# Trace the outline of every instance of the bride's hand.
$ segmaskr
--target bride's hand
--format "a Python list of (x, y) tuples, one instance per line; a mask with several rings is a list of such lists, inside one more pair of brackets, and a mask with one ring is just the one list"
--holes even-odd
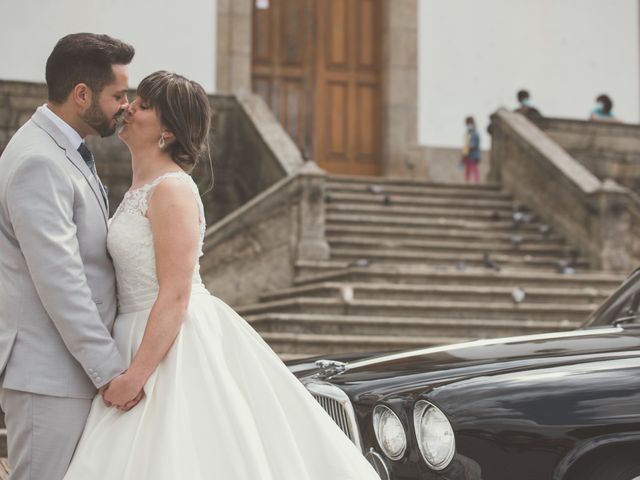
[(116, 407), (120, 410), (124, 411), (128, 411), (135, 407), (140, 401), (143, 398), (144, 394), (144, 390), (141, 390), (137, 396), (132, 400), (128, 402), (122, 407)]
[(134, 378), (126, 372), (113, 379), (102, 392), (102, 396), (104, 401), (107, 406), (115, 406), (122, 410), (129, 410), (139, 402), (143, 394), (142, 385)]

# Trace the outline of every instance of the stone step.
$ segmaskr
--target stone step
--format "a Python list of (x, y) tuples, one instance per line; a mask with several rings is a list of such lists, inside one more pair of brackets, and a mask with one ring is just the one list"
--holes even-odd
[(624, 275), (599, 272), (589, 272), (566, 275), (557, 273), (526, 270), (511, 271), (506, 269), (496, 272), (491, 270), (470, 268), (464, 271), (458, 271), (454, 268), (446, 269), (429, 268), (406, 265), (373, 265), (366, 267), (348, 266), (349, 262), (307, 262), (296, 263), (297, 275), (294, 285), (306, 285), (315, 283), (332, 281), (336, 282), (385, 283), (398, 284), (439, 285), (470, 286), (481, 285), (487, 287), (507, 287), (520, 286), (524, 288), (539, 288), (578, 289), (591, 288), (607, 293), (612, 292), (625, 279)]
[(367, 316), (291, 313), (267, 313), (265, 314), (251, 315), (245, 318), (260, 334), (279, 332), (332, 335), (361, 335), (454, 338), (492, 338), (567, 330), (577, 328), (580, 322), (483, 319), (468, 319), (463, 321), (449, 318), (375, 317)]
[[(371, 263), (380, 264), (395, 264), (399, 263), (420, 264), (431, 266), (455, 266), (464, 261), (466, 267), (480, 267), (484, 266), (483, 252), (472, 253), (456, 252), (434, 252), (415, 250), (376, 249), (372, 248), (331, 248), (330, 254), (332, 260), (355, 262), (359, 260), (365, 259)], [(562, 259), (557, 257), (551, 256), (520, 254), (511, 254), (497, 253), (490, 256), (501, 268), (513, 268), (539, 269), (550, 271), (557, 270)], [(577, 259), (576, 268), (581, 269), (586, 269), (588, 265), (585, 259)]]
[(368, 236), (342, 236), (327, 235), (327, 239), (332, 249), (358, 249), (365, 252), (371, 249), (421, 250), (437, 252), (459, 253), (482, 253), (486, 252), (510, 254), (515, 256), (530, 255), (555, 256), (559, 258), (571, 257), (575, 251), (567, 246), (555, 244), (545, 244), (540, 242), (532, 244), (517, 244), (493, 242), (488, 240), (465, 241), (445, 240), (426, 240), (407, 237), (403, 238), (379, 238), (375, 233)]
[[(393, 217), (400, 215), (407, 217), (430, 218), (443, 218), (455, 220), (482, 221), (495, 223), (502, 222), (502, 223), (509, 222), (513, 227), (513, 221), (512, 214), (504, 213), (496, 215), (496, 212), (489, 209), (481, 209), (454, 207), (434, 206), (413, 206), (374, 204), (343, 203), (328, 203), (325, 207), (327, 214), (331, 214), (338, 213), (354, 215), (394, 216)], [(539, 228), (539, 226), (534, 215), (531, 215), (528, 223)]]
[[(281, 360), (284, 362), (302, 359), (312, 357), (316, 355), (311, 352), (307, 352), (301, 351), (303, 352), (294, 353), (280, 352), (276, 352)], [(0, 476), (0, 480), (2, 480), (1, 478)]]
[(513, 221), (493, 220), (473, 220), (461, 218), (444, 217), (408, 216), (391, 212), (387, 214), (368, 214), (348, 212), (336, 212), (328, 211), (326, 215), (327, 226), (340, 225), (358, 226), (387, 227), (418, 228), (427, 231), (458, 229), (474, 232), (481, 231), (509, 232), (513, 234), (531, 234), (540, 232), (541, 224), (531, 223), (515, 226)]
[(433, 197), (479, 199), (498, 199), (512, 201), (513, 196), (506, 192), (501, 191), (499, 187), (492, 185), (441, 184), (411, 182), (404, 184), (391, 182), (387, 183), (383, 181), (359, 182), (347, 182), (330, 179), (326, 183), (326, 191), (330, 193), (371, 193), (375, 194), (425, 197)]
[(489, 241), (511, 245), (513, 237), (519, 237), (521, 246), (542, 243), (560, 248), (566, 245), (562, 238), (556, 234), (543, 235), (539, 233), (530, 231), (525, 233), (487, 230), (441, 229), (436, 229), (415, 227), (362, 225), (358, 224), (354, 225), (338, 223), (330, 223), (325, 228), (326, 236), (333, 238), (337, 238), (355, 235), (389, 239), (404, 238), (421, 239), (437, 241)]
[(598, 306), (594, 304), (569, 305), (559, 304), (516, 304), (509, 302), (413, 301), (399, 301), (380, 299), (355, 299), (350, 302), (328, 298), (305, 298), (287, 299), (241, 306), (235, 310), (243, 317), (265, 313), (293, 313), (372, 316), (383, 317), (412, 317), (435, 318), (478, 319), (533, 320), (581, 322)]
[(370, 204), (374, 205), (387, 204), (397, 206), (410, 206), (419, 208), (428, 207), (457, 208), (465, 208), (474, 210), (483, 209), (495, 212), (503, 218), (510, 218), (515, 209), (526, 211), (523, 207), (507, 198), (479, 198), (436, 196), (423, 196), (396, 194), (364, 192), (351, 192), (329, 191), (324, 198), (327, 203)]
[(387, 176), (386, 177), (374, 176), (348, 175), (327, 175), (327, 182), (332, 184), (347, 185), (369, 185), (373, 184), (382, 185), (424, 187), (439, 189), (458, 188), (463, 190), (476, 191), (501, 191), (501, 186), (497, 183), (486, 182), (478, 184), (474, 184), (463, 182), (436, 182), (425, 180), (419, 180), (411, 178)]
[[(452, 285), (430, 285), (379, 283), (323, 282), (279, 290), (261, 296), (259, 301), (264, 302), (305, 297), (342, 299), (346, 295), (358, 300), (369, 299), (380, 299), (400, 301), (433, 301), (442, 300), (450, 301), (497, 302), (512, 301), (512, 292), (516, 285), (510, 286)], [(601, 303), (606, 299), (609, 291), (598, 290), (591, 287), (558, 289), (554, 288), (526, 287), (524, 291), (526, 296), (522, 303), (588, 304), (592, 305)]]
[(463, 338), (417, 337), (413, 336), (407, 337), (393, 337), (386, 335), (331, 335), (277, 332), (265, 332), (261, 334), (263, 338), (278, 355), (286, 354), (290, 356), (303, 353), (307, 356), (335, 353), (395, 351), (454, 343), (459, 343), (469, 339)]

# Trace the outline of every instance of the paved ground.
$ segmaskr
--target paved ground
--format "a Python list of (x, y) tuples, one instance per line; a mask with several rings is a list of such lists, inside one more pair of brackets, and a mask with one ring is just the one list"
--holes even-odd
[(6, 458), (0, 458), (0, 480), (4, 480), (8, 479), (9, 475), (9, 466)]

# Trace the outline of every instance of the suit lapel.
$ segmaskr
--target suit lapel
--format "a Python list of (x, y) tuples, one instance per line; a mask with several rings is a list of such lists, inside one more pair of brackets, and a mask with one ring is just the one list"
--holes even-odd
[(104, 201), (104, 197), (97, 179), (93, 175), (77, 150), (73, 148), (66, 136), (45, 114), (41, 112), (42, 107), (39, 107), (32, 117), (33, 122), (44, 130), (60, 148), (64, 150), (67, 158), (82, 174), (89, 185), (98, 203), (104, 218), (105, 226), (108, 225), (108, 208)]

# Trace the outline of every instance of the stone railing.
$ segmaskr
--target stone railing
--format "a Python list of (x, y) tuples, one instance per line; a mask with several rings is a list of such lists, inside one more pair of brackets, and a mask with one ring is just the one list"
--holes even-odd
[(286, 177), (208, 229), (205, 238), (204, 254), (201, 265), (201, 273), (204, 281), (210, 291), (230, 304), (247, 303), (257, 300), (259, 293), (290, 286), (294, 277), (296, 260), (324, 260), (329, 258), (329, 248), (325, 235), (325, 174), (313, 162), (309, 162), (295, 175)]
[(640, 190), (640, 125), (551, 118), (544, 118), (535, 121), (536, 125), (554, 140), (573, 157), (601, 180), (609, 178), (633, 190)]
[[(209, 140), (215, 183), (214, 189), (203, 196), (208, 223), (211, 224), (233, 211), (280, 180), (295, 173), (304, 163), (302, 156), (292, 140), (259, 96), (249, 93), (235, 95), (210, 95), (210, 101), (213, 109), (212, 128)], [(44, 85), (24, 82), (0, 81), (0, 154), (16, 130), (30, 118), (35, 109), (46, 101), (46, 89)], [(112, 213), (130, 185), (131, 175), (130, 155), (125, 145), (114, 136), (106, 139), (89, 138), (88, 143), (96, 155), (98, 171), (104, 184), (108, 186)], [(206, 157), (194, 171), (194, 177), (203, 192), (211, 185), (211, 172)], [(135, 96), (135, 92), (130, 92), (131, 97)]]
[(490, 181), (500, 182), (520, 202), (529, 206), (587, 256), (592, 267), (616, 271), (629, 271), (634, 268), (640, 259), (640, 245), (637, 239), (640, 234), (640, 203), (630, 190), (609, 179), (602, 181), (575, 159), (555, 141), (523, 116), (506, 110), (500, 110), (492, 116), (493, 133), (491, 159)]

